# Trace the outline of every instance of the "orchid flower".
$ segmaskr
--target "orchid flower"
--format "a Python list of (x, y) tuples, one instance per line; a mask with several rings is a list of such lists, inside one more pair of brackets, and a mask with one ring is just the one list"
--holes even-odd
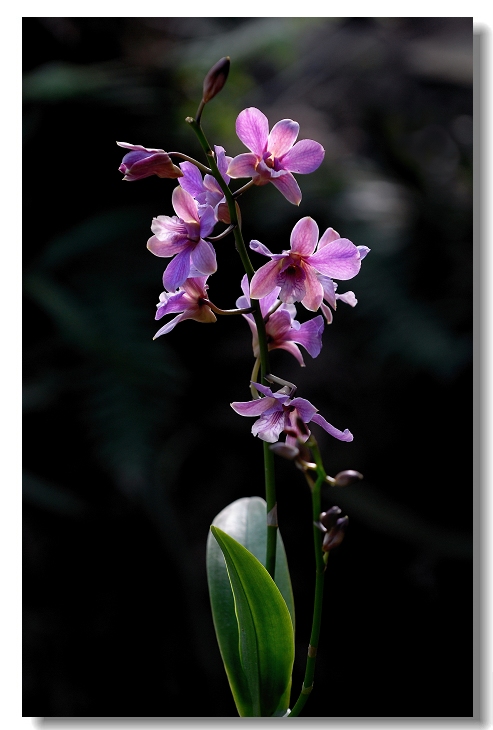
[(152, 220), (151, 229), (155, 235), (148, 240), (147, 247), (154, 255), (161, 257), (176, 256), (167, 267), (163, 275), (163, 286), (169, 291), (175, 291), (189, 277), (192, 265), (201, 274), (206, 276), (215, 272), (217, 268), (216, 256), (213, 246), (203, 239), (210, 234), (215, 224), (214, 210), (209, 206), (199, 206), (190, 193), (180, 187), (175, 187), (172, 196), (172, 203), (177, 216), (171, 216), (162, 215)]
[[(305, 366), (302, 354), (298, 346), (302, 345), (313, 358), (319, 355), (322, 345), (322, 334), (324, 327), (323, 317), (318, 316), (302, 324), (295, 320), (296, 312), (294, 305), (281, 304), (277, 297), (280, 287), (276, 288), (259, 302), (262, 315), (264, 319), (268, 316), (266, 327), (268, 350), (279, 349), (285, 349), (294, 356), (301, 366)], [(254, 318), (252, 314), (244, 314), (252, 332), (252, 341), (254, 356), (259, 357), (260, 353), (257, 328)], [(244, 274), (241, 284), (244, 295), (237, 300), (236, 304), (238, 308), (242, 309), (251, 307), (248, 279)], [(275, 309), (268, 317), (270, 310)]]
[(276, 123), (270, 132), (268, 118), (256, 107), (250, 107), (239, 113), (236, 122), (236, 132), (239, 138), (251, 152), (237, 155), (230, 164), (227, 173), (232, 178), (251, 177), (254, 184), (260, 186), (271, 182), (292, 204), (299, 205), (302, 197), (300, 189), (292, 173), (310, 173), (317, 169), (323, 161), (325, 150), (320, 144), (312, 140), (304, 139), (295, 144), (299, 130), (299, 124), (291, 119), (284, 119)]
[(362, 254), (359, 248), (347, 239), (334, 236), (334, 229), (328, 228), (318, 242), (319, 229), (315, 221), (310, 217), (304, 217), (294, 227), (291, 234), (291, 249), (280, 254), (273, 254), (263, 244), (255, 240), (250, 242), (251, 249), (272, 259), (255, 273), (251, 281), (250, 296), (255, 299), (261, 299), (271, 292), (276, 286), (280, 287), (279, 297), (284, 303), (291, 304), (299, 300), (308, 310), (315, 311), (321, 306), (324, 296), (324, 287), (318, 275), (346, 280), (355, 276), (360, 270)]
[(149, 148), (139, 145), (133, 145), (129, 143), (121, 142), (117, 142), (117, 145), (130, 150), (123, 158), (119, 171), (124, 174), (123, 180), (128, 181), (133, 181), (154, 175), (154, 174), (161, 178), (180, 178), (184, 173), (178, 167), (173, 164), (168, 154), (162, 149)]
[[(203, 178), (198, 168), (193, 164), (189, 162), (184, 162), (180, 164), (183, 176), (179, 181), (180, 186), (189, 193), (198, 202), (199, 206), (208, 205), (214, 209), (215, 219), (224, 223), (230, 224), (230, 217), (228, 207), (222, 190), (217, 181), (212, 175), (208, 174)], [(215, 145), (216, 161), (220, 173), (226, 183), (229, 184), (230, 178), (226, 171), (232, 158), (226, 155), (223, 147)]]
[(265, 397), (246, 402), (234, 402), (230, 404), (234, 411), (244, 416), (261, 416), (252, 426), (252, 434), (269, 443), (277, 442), (282, 431), (287, 433), (286, 444), (295, 445), (297, 439), (302, 442), (306, 442), (310, 435), (310, 430), (299, 427), (298, 418), (305, 424), (313, 422), (319, 425), (332, 436), (339, 440), (349, 442), (353, 440), (353, 436), (348, 429), (341, 431), (330, 424), (319, 414), (317, 409), (308, 401), (302, 398), (292, 398), (281, 389), (274, 394), (270, 388), (257, 383), (252, 383), (258, 392), (262, 393)]
[(157, 308), (155, 319), (159, 320), (165, 315), (179, 312), (178, 316), (167, 322), (155, 335), (153, 339), (170, 332), (179, 322), (189, 319), (205, 323), (211, 323), (216, 321), (216, 317), (204, 300), (207, 300), (207, 293), (208, 285), (205, 283), (208, 277), (189, 277), (177, 291), (171, 293), (167, 292), (161, 293), (159, 302)]

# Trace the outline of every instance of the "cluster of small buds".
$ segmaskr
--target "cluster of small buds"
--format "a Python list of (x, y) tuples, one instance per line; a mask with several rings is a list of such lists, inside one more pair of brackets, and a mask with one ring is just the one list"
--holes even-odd
[(345, 531), (349, 520), (347, 515), (340, 518), (342, 511), (338, 506), (334, 506), (327, 511), (320, 514), (319, 521), (314, 523), (316, 527), (322, 531), (324, 535), (322, 546), (322, 551), (327, 552), (339, 546), (343, 540), (345, 535)]

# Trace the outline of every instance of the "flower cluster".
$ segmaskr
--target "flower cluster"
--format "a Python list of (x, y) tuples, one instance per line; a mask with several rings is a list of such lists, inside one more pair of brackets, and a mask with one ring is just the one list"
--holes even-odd
[[(315, 171), (324, 160), (324, 148), (317, 142), (306, 139), (296, 142), (300, 126), (294, 120), (282, 119), (269, 130), (268, 118), (254, 106), (240, 112), (236, 121), (236, 133), (250, 151), (231, 158), (221, 146), (214, 146), (215, 172), (184, 155), (122, 142), (116, 143), (128, 150), (119, 168), (128, 182), (153, 176), (178, 179), (171, 200), (175, 215), (159, 215), (153, 219), (147, 247), (155, 256), (171, 259), (162, 274), (163, 288), (157, 307), (156, 319), (175, 314), (155, 333), (155, 338), (172, 331), (179, 322), (189, 319), (204, 323), (217, 322), (216, 314), (241, 313), (251, 329), (253, 354), (258, 359), (260, 355), (258, 311), (261, 315), (268, 350), (282, 349), (290, 352), (301, 366), (305, 365), (300, 346), (314, 358), (321, 352), (324, 319), (330, 324), (339, 299), (353, 307), (358, 303), (352, 290), (338, 295), (336, 279), (346, 281), (356, 276), (369, 249), (340, 236), (333, 228), (328, 228), (320, 238), (317, 223), (309, 216), (301, 218), (291, 231), (290, 248), (275, 254), (257, 240), (250, 240), (250, 250), (271, 259), (251, 276), (244, 275), (241, 281), (242, 295), (236, 301), (237, 310), (219, 310), (208, 298), (208, 278), (217, 271), (217, 255), (212, 241), (227, 235), (237, 224), (231, 225), (231, 197), (229, 204), (218, 178), (227, 186), (236, 178), (251, 178), (247, 186), (273, 184), (290, 203), (300, 205), (301, 192), (293, 173), (306, 174)], [(353, 437), (348, 430), (340, 431), (324, 420), (312, 404), (301, 398), (292, 398), (283, 388), (275, 393), (263, 384), (251, 383), (258, 398), (252, 401), (231, 403), (236, 412), (245, 416), (259, 416), (251, 431), (266, 442), (275, 443), (284, 432), (287, 445), (307, 441), (310, 433), (306, 425), (313, 421), (339, 440), (351, 441)], [(223, 85), (229, 69), (229, 59), (225, 58), (204, 88), (204, 95), (200, 109)], [(303, 322), (297, 321), (296, 301), (312, 312), (319, 310), (323, 313)], [(212, 237), (216, 224), (229, 226), (221, 235)], [(173, 155), (186, 159), (177, 166), (171, 161)]]

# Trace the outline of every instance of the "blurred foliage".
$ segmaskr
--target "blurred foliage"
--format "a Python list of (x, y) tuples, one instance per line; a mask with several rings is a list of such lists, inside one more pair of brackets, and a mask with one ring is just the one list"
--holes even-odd
[[(351, 517), (346, 541), (333, 557), (315, 691), (306, 707), (306, 716), (470, 716), (471, 459), (467, 431), (472, 367), (472, 18), (321, 18), (24, 18), (24, 53), (25, 404), (25, 666), (25, 715), (88, 716), (226, 716), (236, 714), (214, 638), (205, 575), (205, 545), (211, 518), (235, 498), (262, 494), (261, 447), (248, 433), (251, 425), (231, 412), (229, 401), (247, 399), (252, 360), (247, 324), (226, 317), (212, 328), (188, 321), (154, 343), (154, 315), (164, 264), (144, 249), (153, 216), (171, 213), (172, 181), (154, 178), (122, 185), (115, 139), (201, 156), (184, 117), (196, 113), (204, 74), (220, 56), (231, 56), (229, 83), (203, 114), (208, 139), (233, 155), (245, 150), (233, 131), (237, 113), (249, 105), (261, 108), (272, 123), (290, 117), (300, 122), (300, 137), (317, 139), (327, 151), (319, 171), (298, 178), (304, 197), (298, 210), (270, 186), (251, 189), (241, 200), (245, 239), (257, 238), (274, 250), (287, 248), (292, 225), (305, 214), (371, 250), (358, 277), (339, 290), (355, 289), (357, 308), (340, 306), (325, 333), (322, 354), (303, 369), (284, 351), (272, 353), (273, 370), (298, 384), (300, 395), (312, 401), (331, 422), (356, 434), (350, 446), (319, 436), (329, 470), (356, 468), (366, 476), (363, 485), (325, 493), (326, 507), (337, 502)], [(310, 614), (311, 517), (303, 478), (285, 462), (278, 464), (280, 521), (293, 579), (298, 629), (294, 687), (302, 680)], [(235, 306), (242, 270), (228, 238), (217, 245), (219, 270), (210, 280), (210, 297), (221, 307)], [(189, 659), (202, 682), (190, 697)], [(32, 161), (42, 157), (43, 178), (32, 174)], [(376, 653), (384, 666), (375, 673)], [(266, 262), (252, 253), (254, 266)]]

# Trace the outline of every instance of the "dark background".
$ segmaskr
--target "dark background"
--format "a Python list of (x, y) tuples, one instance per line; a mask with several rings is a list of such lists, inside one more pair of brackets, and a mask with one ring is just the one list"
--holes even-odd
[[(226, 505), (239, 497), (263, 494), (261, 442), (250, 437), (251, 420), (238, 417), (227, 404), (247, 398), (252, 361), (248, 325), (236, 318), (223, 318), (213, 327), (187, 321), (153, 343), (154, 317), (165, 262), (146, 251), (152, 217), (170, 213), (174, 181), (151, 178), (121, 185), (119, 140), (202, 156), (184, 117), (195, 114), (205, 73), (220, 56), (231, 55), (229, 84), (204, 112), (203, 124), (210, 141), (234, 155), (246, 150), (233, 133), (236, 116), (246, 106), (261, 107), (272, 125), (286, 116), (300, 122), (300, 136), (322, 142), (326, 160), (314, 174), (297, 177), (304, 197), (298, 210), (271, 186), (251, 189), (242, 200), (245, 239), (257, 238), (277, 252), (287, 247), (292, 226), (304, 214), (371, 250), (358, 277), (339, 290), (354, 289), (359, 302), (355, 310), (341, 304), (325, 333), (322, 353), (303, 370), (287, 352), (274, 351), (271, 364), (276, 373), (297, 383), (299, 395), (312, 401), (332, 424), (353, 431), (354, 443), (345, 445), (317, 431), (329, 473), (352, 467), (366, 476), (361, 485), (323, 492), (324, 508), (338, 503), (350, 519), (346, 540), (331, 556), (315, 687), (303, 716), (472, 716), (472, 26), (472, 18), (24, 18), (24, 333), (24, 707), (24, 716), (80, 716), (225, 717), (237, 715), (212, 630), (205, 570), (205, 547), (210, 521)], [(300, 690), (308, 641), (313, 582), (310, 500), (302, 475), (286, 461), (277, 463), (280, 524), (290, 564), (297, 611), (297, 643), (292, 702)], [(243, 270), (229, 238), (217, 245), (219, 270), (210, 281), (214, 302), (226, 308), (234, 306)]]

